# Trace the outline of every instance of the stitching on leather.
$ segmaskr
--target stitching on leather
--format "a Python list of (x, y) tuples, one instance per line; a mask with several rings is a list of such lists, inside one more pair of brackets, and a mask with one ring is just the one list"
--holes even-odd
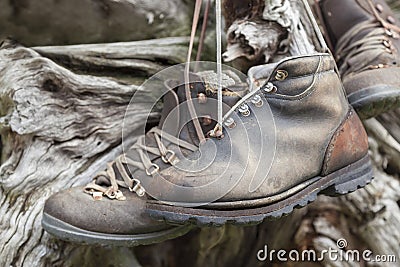
[(335, 133), (332, 137), (330, 141), (327, 149), (325, 153), (324, 163), (323, 164), (321, 174), (324, 175), (328, 169), (333, 150), (334, 150), (337, 139), (340, 136), (341, 130), (347, 121), (354, 113), (353, 109), (350, 107), (348, 112), (347, 113), (345, 118), (335, 131)]
[(318, 69), (322, 69), (324, 65), (323, 57), (321, 55), (320, 58), (320, 62), (318, 68), (314, 74), (310, 75), (311, 76), (315, 77), (314, 81), (311, 84), (306, 90), (299, 94), (294, 96), (282, 95), (279, 94), (267, 95), (266, 96), (267, 99), (279, 99), (285, 101), (298, 101), (303, 99), (307, 97), (316, 90), (316, 86), (314, 86), (319, 80), (322, 74), (327, 73), (332, 71), (334, 70), (322, 71), (318, 71)]
[[(326, 67), (325, 65), (324, 67), (324, 63), (321, 63), (321, 70), (317, 73), (323, 73), (331, 71), (334, 71), (334, 66), (329, 66), (329, 62)], [(312, 74), (306, 74), (300, 75), (293, 77), (292, 76), (289, 78), (287, 79), (295, 79), (306, 78), (311, 76), (311, 77), (315, 75), (315, 73), (310, 73)], [(286, 81), (279, 81), (275, 80), (275, 82), (283, 83)], [(327, 69), (323, 69), (327, 67), (330, 67)], [(276, 72), (275, 69), (273, 73)], [(317, 67), (318, 69), (318, 64)], [(270, 81), (273, 79), (269, 80)], [(323, 62), (323, 59), (322, 60)]]

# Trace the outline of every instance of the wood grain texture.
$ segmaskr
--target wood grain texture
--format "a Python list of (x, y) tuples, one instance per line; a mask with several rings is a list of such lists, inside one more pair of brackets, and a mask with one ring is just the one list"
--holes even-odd
[[(399, 181), (400, 165), (400, 109), (365, 122), (369, 137), (370, 153), (374, 162), (376, 178), (370, 185), (346, 196), (335, 198), (321, 196), (312, 204), (276, 221), (245, 227), (230, 226), (196, 229), (185, 236), (155, 245), (133, 248), (116, 248), (81, 246), (56, 240), (44, 232), (40, 226), (41, 214), (44, 202), (50, 195), (65, 188), (84, 184), (122, 151), (121, 122), (130, 99), (137, 87), (131, 83), (139, 83), (152, 73), (169, 64), (177, 63), (185, 53), (184, 40), (179, 38), (144, 42), (150, 48), (142, 52), (143, 42), (137, 43), (82, 45), (62, 47), (58, 46), (27, 48), (8, 41), (0, 46), (0, 257), (0, 266), (208, 266), (399, 266), (395, 264), (386, 264), (335, 262), (304, 263), (257, 261), (257, 252), (266, 245), (271, 249), (314, 249), (318, 252), (330, 247), (335, 249), (338, 238), (345, 238), (348, 242), (348, 249), (370, 249), (375, 254), (393, 254), (400, 260), (400, 185)], [(125, 146), (134, 141), (143, 125), (144, 107), (155, 98), (150, 91), (140, 105), (135, 106), (136, 116), (127, 118), (131, 131), (125, 140)], [(272, 59), (277, 55), (271, 54)]]
[[(0, 130), (2, 145), (0, 175), (0, 223), (1, 227), (0, 238), (0, 266), (37, 266), (54, 265), (65, 266), (73, 253), (75, 259), (84, 260), (90, 254), (91, 248), (71, 246), (61, 242), (54, 242), (43, 231), (40, 224), (42, 208), (45, 200), (52, 194), (62, 189), (87, 183), (96, 172), (103, 169), (106, 162), (112, 160), (121, 153), (121, 129), (127, 105), (138, 87), (107, 78), (76, 74), (41, 56), (33, 50), (5, 41), (0, 48)], [(124, 145), (132, 144), (144, 125), (146, 103), (153, 103), (152, 91), (147, 94), (142, 93), (140, 103), (134, 107), (135, 116), (129, 116), (124, 119), (129, 126), (130, 132), (125, 130)], [(116, 256), (121, 251), (121, 260), (126, 259), (121, 250), (115, 249)]]
[(134, 83), (140, 85), (146, 78), (151, 76), (172, 64), (180, 63), (185, 61), (187, 52), (187, 48), (189, 41), (189, 37), (170, 37), (163, 38), (130, 42), (107, 43), (97, 44), (90, 44), (55, 46), (49, 46), (33, 47), (33, 49), (42, 55), (65, 67), (76, 72), (98, 76), (108, 76), (124, 80), (130, 83)]

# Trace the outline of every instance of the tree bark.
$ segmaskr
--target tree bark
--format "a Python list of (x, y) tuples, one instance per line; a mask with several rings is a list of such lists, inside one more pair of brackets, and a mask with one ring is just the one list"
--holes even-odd
[[(186, 49), (187, 38), (169, 38), (146, 41), (108, 44), (39, 47), (27, 48), (10, 41), (4, 42), (0, 48), (0, 139), (0, 266), (206, 266), (399, 266), (393, 263), (379, 264), (363, 262), (326, 261), (322, 262), (281, 262), (259, 261), (256, 254), (267, 245), (269, 250), (290, 249), (313, 249), (320, 252), (325, 249), (337, 247), (337, 239), (345, 238), (348, 244), (345, 249), (370, 250), (376, 255), (381, 254), (395, 255), (400, 261), (400, 184), (398, 179), (400, 171), (400, 110), (396, 110), (364, 122), (369, 135), (370, 152), (375, 168), (375, 180), (366, 187), (348, 195), (334, 198), (321, 196), (312, 204), (276, 221), (266, 222), (256, 226), (243, 227), (227, 225), (223, 227), (195, 229), (185, 236), (155, 245), (132, 248), (115, 248), (82, 246), (56, 240), (42, 230), (40, 223), (44, 201), (52, 194), (66, 188), (87, 183), (96, 172), (103, 169), (106, 162), (112, 160), (122, 151), (121, 128), (125, 110), (133, 94), (143, 80), (164, 67), (183, 61)], [(266, 20), (261, 16), (273, 1), (252, 1), (254, 9), (233, 13), (227, 29), (249, 12), (255, 12), (251, 19), (271, 33), (273, 43), (263, 44), (254, 36), (250, 38), (258, 48), (258, 56), (246, 58), (245, 63), (240, 60), (238, 64), (243, 70), (254, 64), (276, 60), (290, 53), (290, 48), (281, 50), (288, 37), (284, 22), (279, 23), (270, 16)], [(131, 132), (126, 135), (124, 146), (133, 143), (143, 127), (144, 109), (147, 103), (152, 103), (155, 96), (150, 90), (143, 100), (143, 106), (135, 106), (136, 116), (127, 118)], [(231, 45), (240, 37), (227, 42)], [(243, 9), (241, 4), (232, 8)]]

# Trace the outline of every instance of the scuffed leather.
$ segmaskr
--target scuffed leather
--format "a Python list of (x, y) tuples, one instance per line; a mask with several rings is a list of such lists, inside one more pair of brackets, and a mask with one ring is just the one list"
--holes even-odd
[(367, 134), (358, 116), (353, 109), (350, 109), (346, 119), (340, 127), (336, 131), (327, 149), (323, 166), (322, 175), (327, 175), (337, 170), (346, 166), (349, 162), (353, 162), (358, 160), (365, 156), (368, 152), (368, 139)]
[(100, 201), (95, 201), (92, 196), (83, 192), (83, 188), (78, 187), (65, 190), (51, 196), (45, 203), (44, 212), (64, 222), (85, 230), (95, 232), (115, 234), (127, 234), (132, 235), (137, 234), (154, 232), (168, 229), (172, 227), (162, 222), (155, 221), (148, 216), (145, 212), (146, 198), (140, 198), (135, 194), (123, 189), (124, 194), (128, 199), (125, 201), (118, 201), (109, 199), (105, 197)]
[[(349, 95), (360, 90), (374, 86), (380, 90), (387, 86), (395, 89), (400, 87), (399, 71), (400, 57), (399, 53), (400, 49), (400, 38), (394, 38), (386, 36), (392, 45), (395, 51), (392, 53), (384, 53), (377, 57), (374, 53), (374, 51), (368, 50), (353, 57), (348, 60), (348, 64), (356, 66), (361, 62), (367, 59), (369, 60), (374, 59), (374, 65), (385, 64), (385, 68), (366, 70), (359, 73), (351, 73), (343, 77), (343, 83), (347, 93)], [(365, 21), (376, 21), (370, 6), (366, 0), (320, 0), (319, 3), (322, 15), (322, 19), (326, 28), (328, 36), (334, 46), (336, 46), (338, 40), (349, 30), (358, 23)], [(380, 17), (389, 23), (399, 26), (400, 24), (390, 8), (384, 0), (372, 0), (374, 6)], [(372, 29), (372, 28), (358, 33), (355, 37), (355, 41), (363, 39)], [(339, 59), (338, 65), (342, 64)]]
[[(325, 153), (332, 137), (345, 118), (348, 110), (348, 104), (339, 78), (334, 69), (334, 63), (332, 57), (328, 54), (313, 55), (288, 58), (277, 64), (259, 66), (250, 71), (249, 79), (257, 79), (269, 81), (277, 84), (279, 90), (274, 94), (264, 94), (274, 117), (268, 118), (268, 106), (257, 107), (250, 105), (251, 113), (250, 117), (233, 117), (244, 121), (242, 128), (238, 127), (231, 130), (226, 130), (226, 137), (221, 140), (214, 141), (217, 147), (217, 156), (213, 164), (203, 171), (195, 173), (186, 172), (173, 167), (162, 170), (159, 175), (174, 183), (190, 187), (206, 185), (222, 175), (225, 180), (206, 190), (195, 192), (192, 197), (193, 201), (207, 200), (207, 195), (224, 195), (217, 201), (245, 200), (269, 196), (282, 192), (304, 181), (321, 174)], [(259, 175), (267, 175), (266, 179), (256, 191), (250, 192), (250, 185), (253, 177)], [(285, 69), (289, 74), (285, 81), (276, 82), (273, 74), (279, 69)], [(173, 187), (169, 187), (164, 195), (167, 201), (178, 201), (183, 196), (173, 194)], [(259, 127), (270, 127), (272, 119), (275, 126), (275, 134), (269, 129), (262, 129), (271, 136), (261, 136)], [(236, 176), (242, 176), (238, 183), (234, 185)], [(204, 158), (208, 158), (206, 150), (202, 150)], [(272, 154), (274, 150), (273, 144), (276, 140), (276, 152)], [(161, 196), (165, 188), (158, 188)], [(233, 187), (226, 195), (227, 187)], [(257, 126), (257, 119), (262, 121)], [(261, 157), (254, 156), (261, 153)], [(269, 76), (263, 77), (262, 73)], [(233, 161), (228, 165), (229, 160)]]
[[(112, 200), (104, 196), (101, 200), (95, 201), (92, 196), (84, 192), (84, 188), (79, 187), (65, 190), (51, 196), (45, 203), (44, 212), (49, 215), (55, 218), (78, 228), (93, 232), (114, 234), (129, 235), (141, 234), (155, 232), (174, 228), (164, 222), (160, 222), (150, 218), (145, 211), (145, 207), (147, 198), (140, 198), (133, 192), (121, 187), (119, 188), (127, 199), (124, 201)], [(174, 123), (167, 130), (171, 135), (180, 136), (181, 139), (194, 144), (197, 141), (193, 133), (191, 123), (185, 125), (184, 119), (187, 114), (179, 114), (180, 109), (176, 108), (179, 103), (186, 100), (184, 93), (184, 87), (171, 81), (166, 81), (167, 93), (163, 96), (164, 104), (159, 127), (163, 126), (169, 115), (173, 114)], [(193, 81), (191, 93), (193, 98), (197, 97), (197, 93), (206, 93), (204, 85), (200, 78), (192, 74), (191, 81)], [(175, 145), (164, 141), (164, 144), (175, 151), (177, 156), (181, 159), (188, 155), (191, 151), (179, 148)], [(160, 157), (148, 152), (148, 157), (162, 169), (168, 168), (170, 165), (163, 162)], [(147, 176), (143, 170), (130, 168), (133, 177), (140, 179)], [(196, 110), (199, 116), (207, 115), (210, 111), (203, 105), (196, 104)], [(158, 147), (151, 133), (146, 133), (146, 146)], [(139, 155), (133, 150), (125, 151), (133, 160), (140, 161)], [(237, 101), (238, 97), (225, 97), (224, 100), (233, 103)], [(122, 180), (118, 171), (116, 174), (118, 180)], [(207, 97), (216, 98), (214, 94)], [(212, 124), (207, 129), (212, 129)]]
[(381, 92), (382, 92), (382, 88), (393, 88), (395, 89), (400, 88), (400, 73), (399, 68), (385, 68), (381, 69), (368, 70), (354, 75), (348, 76), (343, 79), (343, 84), (346, 89), (347, 93), (349, 97), (354, 93), (361, 91), (365, 89), (371, 89), (375, 88)]

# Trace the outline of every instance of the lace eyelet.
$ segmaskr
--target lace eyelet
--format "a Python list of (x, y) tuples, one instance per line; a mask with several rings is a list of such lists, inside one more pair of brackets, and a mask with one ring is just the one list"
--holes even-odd
[(263, 101), (259, 95), (255, 95), (251, 100), (252, 103), (257, 107), (259, 107), (263, 106)]
[(243, 104), (238, 108), (240, 109), (238, 109), (241, 114), (246, 117), (250, 115), (250, 110), (248, 105), (247, 104)]
[(289, 75), (287, 71), (285, 70), (277, 70), (277, 72), (275, 76), (275, 79), (279, 81), (281, 81), (285, 80), (288, 76)]
[(138, 179), (133, 179), (132, 182), (133, 182), (132, 187), (129, 187), (129, 189), (131, 192), (135, 192), (139, 197), (145, 196), (144, 195), (146, 191), (143, 187)]
[(158, 172), (160, 168), (159, 167), (159, 166), (155, 164), (151, 164), (153, 165), (148, 169), (145, 170), (147, 175), (150, 176), (151, 176)]
[(115, 199), (120, 200), (122, 201), (126, 199), (122, 192), (119, 190), (114, 190), (110, 188), (110, 189), (105, 192), (104, 194), (110, 199)]
[(166, 154), (161, 157), (164, 163), (170, 163), (172, 165), (176, 164), (177, 160), (175, 152), (171, 150), (167, 150)]
[(383, 11), (383, 6), (380, 4), (376, 4), (376, 6), (375, 6), (377, 11), (380, 13), (384, 12)]
[(388, 22), (392, 24), (396, 24), (394, 23), (396, 22), (394, 17), (390, 16), (388, 16), (387, 19)]
[(273, 83), (269, 82), (263, 87), (263, 91), (267, 93), (273, 93), (277, 91), (277, 88)]
[(224, 125), (230, 129), (232, 129), (236, 127), (236, 123), (233, 118), (229, 118), (225, 120)]

